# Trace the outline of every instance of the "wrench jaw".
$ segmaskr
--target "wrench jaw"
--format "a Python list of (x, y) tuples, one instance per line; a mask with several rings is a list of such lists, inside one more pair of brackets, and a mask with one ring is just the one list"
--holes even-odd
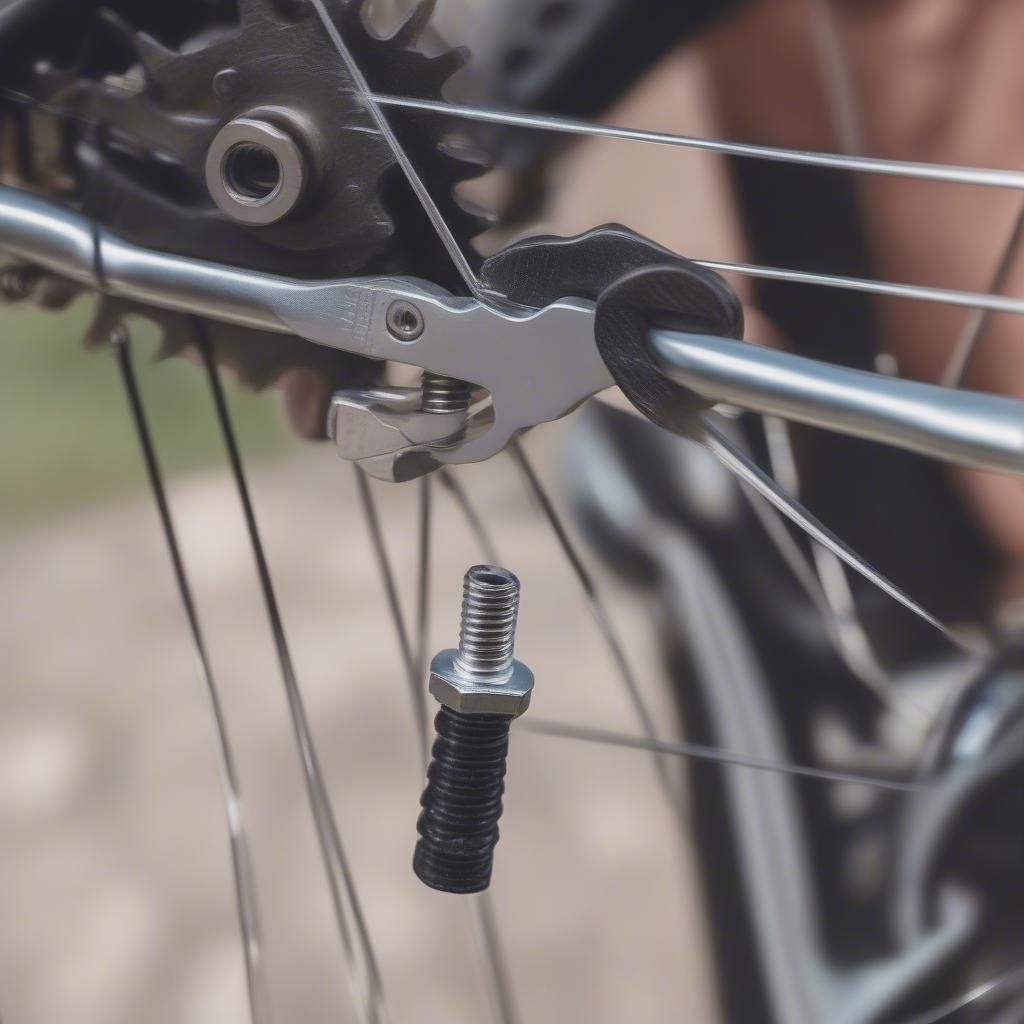
[(445, 456), (466, 442), (482, 437), (489, 432), (494, 420), (493, 409), (489, 397), (476, 402), (467, 410), (445, 413), (423, 411), (421, 388), (374, 387), (341, 390), (333, 395), (328, 417), (328, 434), (334, 441), (339, 456), (358, 465), (372, 477), (390, 482), (405, 482), (430, 473), (448, 461)]

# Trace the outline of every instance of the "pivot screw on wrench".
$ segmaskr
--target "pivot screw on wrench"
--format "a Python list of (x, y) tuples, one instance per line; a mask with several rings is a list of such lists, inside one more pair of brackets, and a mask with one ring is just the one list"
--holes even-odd
[(435, 720), (436, 734), (417, 826), (419, 836), (413, 862), (414, 871), (426, 885), (445, 892), (468, 893), (483, 891), (490, 884), (494, 849), (498, 840), (510, 722), (528, 708), (534, 680), (529, 669), (513, 657), (520, 584), (515, 575), (500, 566), (477, 565), (465, 574), (459, 648), (441, 651), (431, 663), (429, 691), (442, 704)]
[(423, 314), (413, 303), (400, 299), (392, 302), (388, 308), (385, 319), (389, 333), (399, 342), (408, 343), (415, 341), (423, 334), (424, 328)]

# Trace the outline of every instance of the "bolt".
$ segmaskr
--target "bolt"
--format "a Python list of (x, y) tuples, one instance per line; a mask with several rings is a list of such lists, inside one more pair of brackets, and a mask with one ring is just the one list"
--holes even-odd
[(399, 299), (391, 303), (386, 314), (386, 322), (389, 331), (395, 339), (401, 342), (413, 342), (422, 335), (424, 328), (423, 316), (418, 308), (408, 301)]
[[(419, 836), (413, 863), (415, 873), (426, 885), (445, 892), (470, 893), (487, 889), (491, 879), (494, 849), (498, 840), (510, 724), (515, 715), (464, 711), (443, 703), (435, 719), (436, 736), (417, 825)], [(498, 691), (524, 669), (513, 657), (520, 582), (509, 570), (494, 565), (473, 566), (465, 576), (458, 652), (442, 652), (435, 661), (445, 658), (448, 685), (457, 688), (462, 685), (476, 694), (489, 688)]]
[(504, 682), (510, 676), (513, 664), (513, 652), (520, 591), (520, 582), (509, 570), (494, 566), (474, 566), (465, 574), (458, 652), (454, 662), (454, 669), (475, 680), (482, 676), (496, 682)]
[(467, 382), (428, 371), (424, 371), (421, 378), (422, 396), (422, 411), (437, 414), (455, 413), (468, 411), (471, 401), (471, 389)]

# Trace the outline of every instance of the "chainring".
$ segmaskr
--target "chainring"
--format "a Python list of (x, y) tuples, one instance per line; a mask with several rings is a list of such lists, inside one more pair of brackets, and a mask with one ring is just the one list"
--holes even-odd
[[(312, 7), (306, 0), (239, 0), (235, 13), (221, 0), (183, 0), (179, 19), (154, 14), (147, 0), (111, 0), (81, 27), (81, 4), (73, 14), (84, 42), (71, 59), (66, 39), (36, 55), (26, 79), (15, 83), (38, 107), (15, 112), (26, 132), (9, 150), (23, 155), (17, 182), (75, 204), (112, 232), (142, 246), (265, 272), (308, 278), (377, 273), (415, 274), (458, 288), (444, 250)], [(205, 190), (204, 163), (211, 141), (225, 123), (251, 110), (286, 109), (316, 130), (314, 183), (295, 212), (280, 223), (257, 227), (235, 223), (220, 212)], [(324, 5), (373, 89), (434, 100), (467, 57), (461, 49), (429, 55), (416, 48), (433, 10), (433, 0), (424, 0), (392, 34), (382, 37), (367, 24), (366, 0), (327, 0)], [(392, 118), (395, 132), (463, 248), (488, 224), (484, 215), (459, 201), (454, 187), (486, 170), (483, 162), (447, 141), (449, 126), (438, 119)], [(332, 385), (353, 381), (354, 359), (295, 340), (229, 329), (210, 324), (220, 356), (251, 386), (263, 387), (297, 365), (314, 369)], [(148, 312), (165, 330), (164, 355), (174, 355), (191, 344), (193, 335), (182, 317)], [(97, 336), (125, 312), (142, 310), (105, 300), (90, 335)], [(55, 161), (37, 143), (53, 137), (55, 118), (63, 141), (59, 173), (42, 173)]]

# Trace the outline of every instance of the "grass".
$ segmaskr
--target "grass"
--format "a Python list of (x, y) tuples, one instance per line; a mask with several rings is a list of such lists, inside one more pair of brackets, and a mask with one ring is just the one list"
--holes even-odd
[[(74, 505), (138, 487), (144, 483), (139, 452), (112, 352), (83, 350), (81, 339), (92, 312), (92, 299), (83, 297), (61, 314), (6, 308), (0, 316), (0, 525), (14, 524)], [(139, 319), (131, 324), (139, 373), (163, 468), (169, 475), (223, 461), (223, 447), (217, 434), (207, 385), (202, 369), (182, 359), (153, 362), (158, 339), (155, 327)], [(247, 456), (284, 450), (291, 443), (274, 397), (244, 391), (228, 380), (226, 385), (235, 421)]]

